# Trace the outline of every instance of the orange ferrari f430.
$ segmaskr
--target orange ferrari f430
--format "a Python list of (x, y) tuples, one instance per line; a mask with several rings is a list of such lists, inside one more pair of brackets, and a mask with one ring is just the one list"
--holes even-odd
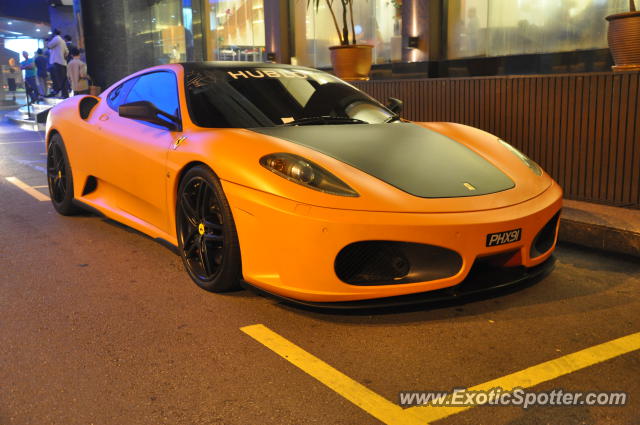
[(400, 101), (386, 106), (330, 74), (312, 69), (285, 65), (229, 62), (173, 64), (146, 69), (117, 82), (98, 97), (77, 95), (53, 108), (48, 116), (46, 140), (49, 189), (54, 208), (66, 216), (86, 207), (176, 247), (191, 278), (203, 289), (218, 292), (236, 289), (242, 281), (276, 296), (316, 306), (353, 307), (378, 303), (407, 303), (460, 295), (515, 284), (547, 273), (552, 265), (562, 199), (562, 189), (534, 162), (500, 138), (466, 125), (438, 122), (409, 122), (399, 117)]

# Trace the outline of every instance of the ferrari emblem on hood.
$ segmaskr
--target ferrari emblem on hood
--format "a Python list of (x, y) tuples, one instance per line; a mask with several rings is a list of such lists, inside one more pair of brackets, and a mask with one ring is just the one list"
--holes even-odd
[(463, 185), (470, 191), (475, 191), (476, 189), (473, 185), (467, 182), (464, 182)]

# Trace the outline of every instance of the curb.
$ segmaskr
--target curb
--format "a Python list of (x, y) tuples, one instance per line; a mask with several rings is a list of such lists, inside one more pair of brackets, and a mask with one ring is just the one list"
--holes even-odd
[(558, 240), (561, 242), (567, 242), (586, 247), (622, 254), (640, 257), (640, 234), (636, 234), (619, 229), (579, 222), (567, 219), (561, 219)]
[(640, 210), (612, 207), (569, 200), (565, 200), (560, 222), (558, 238), (559, 242), (567, 242), (578, 245), (614, 253), (640, 257)]
[(44, 125), (46, 122), (46, 118), (48, 114), (48, 110), (42, 112), (37, 114), (35, 119), (31, 117), (26, 114), (19, 112), (12, 112), (5, 115), (6, 119), (18, 126), (24, 129), (33, 130), (39, 131), (44, 130)]

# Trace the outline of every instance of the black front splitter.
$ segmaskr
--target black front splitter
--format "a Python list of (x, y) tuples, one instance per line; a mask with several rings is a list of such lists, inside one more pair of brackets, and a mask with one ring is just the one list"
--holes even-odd
[(541, 264), (532, 268), (519, 267), (498, 269), (489, 267), (474, 266), (465, 280), (454, 286), (437, 290), (413, 294), (365, 300), (334, 302), (312, 302), (294, 299), (274, 294), (244, 282), (244, 285), (256, 291), (289, 304), (308, 307), (315, 309), (340, 310), (377, 309), (440, 303), (466, 299), (481, 294), (487, 294), (509, 288), (525, 287), (543, 278), (552, 271), (555, 265), (555, 257), (551, 256)]

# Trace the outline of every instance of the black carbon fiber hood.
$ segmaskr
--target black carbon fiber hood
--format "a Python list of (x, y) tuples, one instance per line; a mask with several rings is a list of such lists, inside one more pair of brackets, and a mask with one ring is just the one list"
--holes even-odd
[(515, 184), (510, 178), (488, 161), (467, 147), (439, 133), (414, 124), (397, 122), (384, 124), (319, 125), (270, 127), (250, 129), (255, 132), (286, 140), (310, 148), (339, 160), (415, 196), (426, 198), (442, 198), (476, 196), (499, 192), (513, 188)]

